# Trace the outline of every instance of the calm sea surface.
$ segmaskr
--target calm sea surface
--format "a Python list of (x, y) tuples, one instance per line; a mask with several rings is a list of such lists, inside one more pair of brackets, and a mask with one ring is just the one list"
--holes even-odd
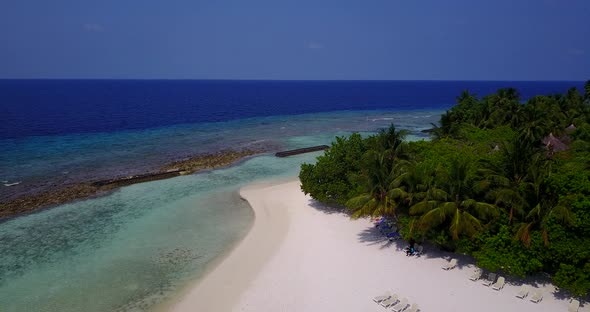
[[(132, 81), (0, 80), (0, 201), (65, 183), (145, 172), (174, 159), (231, 148), (257, 148), (284, 149), (329, 143), (337, 135), (347, 135), (354, 131), (367, 134), (393, 123), (410, 132), (410, 139), (424, 138), (422, 131), (437, 122), (441, 113), (453, 104), (456, 97), (464, 88), (483, 96), (501, 87), (517, 87), (524, 99), (533, 95), (563, 92), (573, 86), (581, 88), (582, 82), (439, 82), (433, 81), (333, 82), (195, 81)], [(107, 196), (76, 202), (0, 223), (0, 311), (142, 311), (173, 297), (190, 282), (202, 276), (208, 264), (217, 259), (248, 230), (253, 218), (252, 212), (236, 193), (240, 187), (257, 180), (297, 176), (299, 163), (315, 161), (316, 153), (281, 159), (268, 155), (255, 157), (230, 168), (125, 187)]]

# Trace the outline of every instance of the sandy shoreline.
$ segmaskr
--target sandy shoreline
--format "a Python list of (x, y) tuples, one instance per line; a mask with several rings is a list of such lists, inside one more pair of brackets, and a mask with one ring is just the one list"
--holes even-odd
[(280, 199), (266, 200), (263, 194), (268, 191), (273, 192), (274, 185), (266, 183), (249, 185), (240, 190), (240, 195), (249, 202), (255, 213), (255, 219), (251, 229), (241, 242), (210, 272), (182, 297), (180, 301), (172, 305), (171, 311), (230, 311), (241, 294), (248, 286), (250, 281), (254, 279), (265, 263), (278, 248), (287, 232), (288, 222), (288, 215), (285, 209), (272, 209), (272, 205), (280, 205)]
[(389, 289), (419, 305), (422, 311), (438, 311), (442, 312), (461, 311), (567, 311), (567, 298), (556, 298), (554, 287), (549, 284), (533, 286), (543, 290), (544, 299), (538, 304), (516, 298), (521, 283), (510, 281), (500, 292), (484, 286), (478, 281), (473, 283), (468, 278), (474, 270), (473, 265), (460, 263), (456, 269), (447, 272), (440, 268), (447, 261), (439, 251), (427, 249), (424, 257), (406, 257), (402, 251), (403, 241), (399, 245), (383, 239), (367, 219), (350, 220), (347, 216), (324, 209), (300, 191), (298, 180), (284, 183), (251, 185), (240, 190), (241, 196), (249, 202), (255, 213), (255, 220), (251, 230), (246, 236), (226, 258), (171, 307), (171, 311), (384, 311), (370, 299)]

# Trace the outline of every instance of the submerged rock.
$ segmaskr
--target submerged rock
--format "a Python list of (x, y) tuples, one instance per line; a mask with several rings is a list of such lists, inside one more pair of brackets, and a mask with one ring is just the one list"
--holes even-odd
[(264, 152), (264, 150), (243, 150), (237, 151), (227, 150), (211, 154), (197, 155), (185, 159), (172, 162), (154, 172), (150, 172), (138, 175), (122, 177), (118, 177), (106, 180), (96, 181), (89, 181), (78, 183), (62, 185), (54, 185), (47, 190), (39, 192), (8, 199), (0, 203), (0, 219), (11, 217), (70, 202), (80, 199), (107, 194), (113, 190), (123, 186), (150, 181), (165, 179), (182, 175), (196, 173), (205, 170), (210, 170), (227, 166), (232, 164), (245, 157), (250, 156)]

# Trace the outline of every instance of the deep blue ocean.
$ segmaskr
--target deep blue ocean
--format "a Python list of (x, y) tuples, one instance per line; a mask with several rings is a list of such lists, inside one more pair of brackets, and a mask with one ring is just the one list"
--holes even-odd
[(454, 103), (456, 96), (466, 89), (481, 96), (494, 92), (499, 88), (512, 87), (518, 89), (523, 99), (536, 95), (564, 92), (571, 87), (582, 88), (583, 82), (469, 81), (255, 81), (159, 80), (0, 80), (0, 138), (17, 138), (36, 136), (142, 129), (189, 123), (225, 121), (242, 118), (351, 110), (382, 110), (386, 109), (403, 110), (446, 108)]
[[(429, 139), (425, 133), (463, 90), (467, 89), (482, 96), (502, 87), (516, 87), (524, 99), (534, 95), (562, 92), (573, 86), (581, 88), (582, 82), (312, 81), (218, 81), (0, 80), (0, 210), (4, 201), (39, 191), (48, 191), (82, 181), (141, 173), (153, 170), (172, 160), (227, 149), (289, 149), (330, 143), (335, 137), (357, 132), (366, 135), (393, 124), (408, 131), (410, 140)], [(230, 167), (191, 175), (127, 186), (100, 197), (81, 200), (0, 222), (0, 310), (12, 312), (31, 311), (97, 311), (154, 311), (174, 300), (187, 288), (194, 284), (247, 233), (254, 219), (253, 212), (237, 193), (240, 188), (255, 181), (296, 178), (301, 163), (313, 163), (322, 151), (279, 159), (270, 153), (250, 158)]]

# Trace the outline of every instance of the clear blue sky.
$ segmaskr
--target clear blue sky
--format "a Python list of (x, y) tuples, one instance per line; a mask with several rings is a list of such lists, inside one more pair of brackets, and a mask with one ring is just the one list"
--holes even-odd
[(0, 5), (0, 78), (151, 78), (240, 79), (351, 79), (500, 80), (590, 80), (590, 0), (357, 0), (302, 0), (292, 1), (270, 0), (155, 1), (105, 0), (88, 1), (80, 0), (1, 0)]

